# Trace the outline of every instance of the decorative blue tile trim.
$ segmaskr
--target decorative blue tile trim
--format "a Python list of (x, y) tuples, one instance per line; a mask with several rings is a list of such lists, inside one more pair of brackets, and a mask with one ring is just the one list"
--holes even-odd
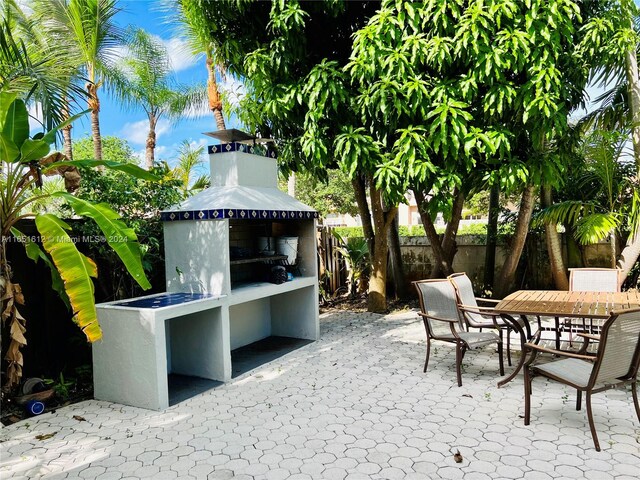
[(298, 220), (318, 218), (318, 212), (312, 211), (263, 210), (223, 209), (216, 210), (175, 211), (169, 212), (161, 212), (161, 220), (167, 222), (171, 221), (200, 220), (217, 220), (230, 219), (253, 220)]
[(173, 305), (182, 304), (190, 302), (214, 297), (215, 295), (199, 293), (165, 293), (154, 297), (138, 299), (132, 299), (112, 304), (115, 306), (121, 306), (141, 308), (149, 308), (154, 309)]
[(276, 158), (276, 154), (274, 150), (267, 145), (249, 145), (236, 142), (226, 143), (227, 144), (211, 145), (208, 146), (208, 154), (214, 154), (232, 152), (241, 152), (273, 158)]

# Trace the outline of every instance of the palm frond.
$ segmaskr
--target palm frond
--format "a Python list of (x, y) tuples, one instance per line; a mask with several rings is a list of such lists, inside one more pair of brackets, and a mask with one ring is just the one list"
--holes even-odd
[(595, 212), (598, 208), (597, 204), (589, 202), (584, 202), (576, 200), (569, 200), (562, 202), (556, 203), (540, 211), (533, 217), (532, 224), (535, 228), (540, 227), (548, 223), (556, 225), (560, 224), (569, 225), (574, 225), (582, 218)]
[(575, 225), (575, 238), (580, 244), (584, 245), (593, 244), (601, 241), (614, 232), (621, 225), (620, 217), (615, 213), (610, 212), (606, 213), (595, 213), (584, 217), (577, 221)]

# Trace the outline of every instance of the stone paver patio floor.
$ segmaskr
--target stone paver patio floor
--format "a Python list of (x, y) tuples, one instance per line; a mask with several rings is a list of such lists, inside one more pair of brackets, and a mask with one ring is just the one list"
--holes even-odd
[[(321, 340), (160, 413), (99, 401), (83, 402), (0, 429), (1, 453), (0, 478), (169, 479), (239, 478), (248, 479), (335, 479), (350, 478), (410, 479), (583, 478), (603, 480), (610, 478), (636, 478), (640, 470), (640, 431), (629, 391), (611, 391), (594, 395), (593, 408), (603, 450), (600, 454), (593, 449), (585, 412), (575, 410), (575, 391), (539, 378), (534, 381), (531, 427), (523, 426), (523, 388), (521, 376), (499, 390), (497, 354), (489, 350), (467, 353), (462, 388), (455, 385), (454, 351), (446, 344), (434, 344), (429, 371), (423, 375), (424, 331), (414, 311), (385, 316), (365, 313), (335, 312), (321, 316)], [(459, 448), (464, 462), (455, 464), (452, 454)], [(55, 434), (46, 440), (36, 440), (37, 435)]]

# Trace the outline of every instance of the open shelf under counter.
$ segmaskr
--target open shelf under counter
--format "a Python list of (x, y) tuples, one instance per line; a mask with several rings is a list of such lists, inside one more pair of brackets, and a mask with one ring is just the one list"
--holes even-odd
[(288, 255), (274, 255), (270, 256), (261, 256), (257, 257), (245, 258), (234, 259), (230, 261), (230, 265), (236, 265), (261, 262), (259, 263), (272, 263), (277, 262), (278, 266), (283, 261), (288, 259)]
[(275, 284), (268, 282), (252, 282), (233, 285), (230, 293), (228, 297), (228, 301), (229, 305), (233, 305), (281, 294), (303, 288), (312, 287), (316, 285), (317, 281), (316, 277), (306, 277), (297, 277), (290, 281), (280, 284)]

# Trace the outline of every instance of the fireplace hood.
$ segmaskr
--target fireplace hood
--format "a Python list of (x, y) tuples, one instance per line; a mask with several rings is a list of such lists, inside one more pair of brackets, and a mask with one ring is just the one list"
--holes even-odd
[(318, 216), (314, 209), (300, 202), (277, 188), (278, 174), (277, 164), (274, 152), (262, 139), (257, 139), (237, 130), (225, 130), (205, 134), (227, 142), (209, 147), (211, 187), (162, 212), (161, 217), (163, 221), (207, 220), (228, 219), (266, 220), (281, 219), (310, 219)]

